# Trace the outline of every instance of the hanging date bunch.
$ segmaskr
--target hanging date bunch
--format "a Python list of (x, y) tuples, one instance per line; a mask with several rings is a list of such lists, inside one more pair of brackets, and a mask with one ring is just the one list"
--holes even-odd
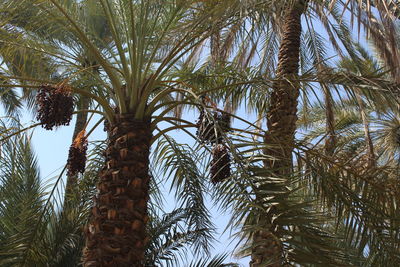
[[(202, 97), (203, 106), (200, 110), (200, 114), (196, 124), (197, 129), (196, 134), (199, 141), (205, 144), (211, 144), (212, 146), (211, 152), (212, 158), (210, 165), (210, 170), (211, 180), (214, 184), (222, 181), (231, 175), (231, 160), (228, 147), (226, 144), (224, 137), (231, 129), (231, 118), (229, 113), (218, 111), (215, 104), (210, 101), (206, 97)], [(206, 112), (206, 99), (214, 106), (214, 110), (211, 114)]]
[(74, 103), (70, 88), (66, 84), (56, 85), (57, 86), (49, 85), (42, 85), (36, 97), (36, 101), (38, 105), (38, 109), (37, 120), (42, 123), (42, 127), (48, 130), (52, 130), (54, 126), (69, 125), (70, 121), (71, 121), (74, 108)]
[(231, 174), (231, 167), (230, 165), (231, 161), (228, 149), (226, 145), (227, 144), (217, 144), (213, 146), (212, 153), (212, 160), (210, 166), (211, 181), (215, 184), (224, 180), (230, 176)]
[(213, 124), (212, 122), (207, 116), (204, 108), (201, 108), (198, 120), (196, 122), (196, 126), (197, 130), (196, 131), (196, 135), (199, 141), (203, 143), (206, 143), (212, 140), (212, 136)]
[[(219, 143), (223, 142), (223, 138), (224, 134), (230, 131), (230, 117), (227, 113), (219, 111), (213, 111), (210, 115), (203, 106), (200, 110), (199, 118), (196, 122), (196, 129), (197, 127), (196, 135), (199, 141), (203, 143), (219, 144)], [(205, 104), (203, 97), (203, 104)]]
[(84, 130), (79, 133), (70, 147), (69, 152), (67, 164), (67, 171), (68, 169), (67, 175), (70, 176), (74, 176), (78, 174), (78, 173), (82, 173), (83, 174), (85, 170), (85, 166), (87, 158), (86, 154), (87, 150), (88, 143), (86, 135)]

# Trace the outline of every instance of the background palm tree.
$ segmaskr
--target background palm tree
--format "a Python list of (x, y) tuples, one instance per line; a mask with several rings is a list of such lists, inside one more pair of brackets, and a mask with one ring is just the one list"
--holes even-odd
[[(90, 209), (90, 201), (86, 201), (94, 194), (93, 186), (90, 186), (88, 177), (82, 181), (82, 197), (84, 201), (76, 202), (76, 206), (70, 211), (68, 219), (61, 215), (63, 211), (62, 196), (58, 188), (60, 177), (56, 177), (45, 184), (40, 176), (36, 159), (31, 146), (31, 137), (26, 134), (17, 134), (2, 144), (3, 151), (1, 159), (0, 197), (1, 205), (0, 212), (1, 216), (0, 223), (1, 254), (0, 261), (2, 266), (76, 266), (80, 260), (82, 247), (84, 243), (81, 227), (87, 220), (87, 215)], [(99, 167), (92, 164), (88, 169), (88, 173)], [(9, 128), (3, 124), (2, 131)], [(87, 188), (93, 190), (84, 190), (84, 184)], [(18, 132), (18, 129), (12, 131)]]
[[(265, 153), (271, 157), (265, 161), (266, 168), (271, 170), (272, 175), (283, 178), (291, 174), (292, 156), (294, 145), (297, 116), (297, 104), (300, 93), (300, 85), (297, 79), (300, 61), (301, 33), (301, 14), (307, 15), (305, 19), (308, 27), (313, 29), (312, 19), (307, 20), (308, 12), (312, 10), (321, 20), (327, 31), (333, 47), (342, 55), (341, 50), (333, 33), (341, 33), (332, 26), (329, 17), (321, 12), (324, 8), (328, 9), (334, 20), (343, 17), (337, 14), (339, 6), (335, 1), (316, 2), (312, 1), (293, 1), (282, 7), (289, 7), (283, 12), (279, 13), (280, 9), (276, 13), (285, 17), (282, 21), (275, 20), (280, 27), (281, 39), (276, 75), (279, 80), (273, 83), (270, 96), (268, 109), (266, 113), (268, 129), (264, 139), (266, 146)], [(280, 266), (282, 259), (282, 246), (279, 242), (279, 237), (274, 236), (274, 231), (280, 227), (273, 223), (271, 218), (280, 213), (278, 204), (270, 209), (270, 215), (264, 218), (267, 230), (256, 233), (254, 238), (256, 245), (253, 253), (252, 265), (257, 266), (267, 263), (265, 258), (270, 258), (268, 266)], [(326, 149), (328, 154), (332, 154), (335, 141), (335, 134), (333, 130), (333, 122), (332, 97), (328, 86), (323, 84), (326, 104), (328, 141)], [(318, 42), (318, 34), (312, 29), (310, 38), (311, 42), (309, 50), (312, 55), (313, 67), (318, 71), (324, 71), (325, 58)], [(340, 22), (338, 28), (346, 35), (339, 35), (339, 39), (346, 49), (348, 53), (353, 54), (347, 28)], [(351, 9), (361, 3), (355, 1), (348, 1), (341, 6), (347, 10), (350, 2)], [(368, 14), (368, 19), (373, 20), (371, 11), (367, 9), (364, 14)], [(253, 45), (250, 49), (254, 49), (257, 44), (257, 38)], [(382, 6), (378, 5), (379, 10), (383, 15)], [(365, 23), (367, 29), (371, 24)], [(270, 191), (272, 186), (268, 184), (268, 188)], [(359, 10), (365, 7), (360, 5)], [(257, 53), (248, 53), (252, 55)]]
[[(78, 40), (68, 32), (62, 30), (62, 26), (55, 24), (42, 24), (40, 29), (31, 32), (31, 26), (29, 22), (33, 22), (36, 16), (40, 16), (41, 9), (26, 3), (21, 3), (21, 8), (30, 10), (21, 14), (14, 14), (11, 19), (7, 21), (7, 34), (13, 33), (18, 35), (18, 29), (25, 29), (29, 34), (28, 36), (20, 37), (24, 39), (23, 43), (27, 43), (31, 39), (39, 39), (44, 43), (65, 47), (69, 47), (69, 63), (72, 63), (74, 68), (80, 68), (85, 71), (78, 73), (75, 86), (82, 87), (89, 87), (93, 86), (92, 80), (98, 76), (98, 67), (95, 61), (91, 59), (88, 52), (80, 45)], [(47, 80), (51, 79), (54, 82), (60, 82), (71, 74), (71, 68), (57, 58), (46, 55), (35, 50), (11, 43), (6, 38), (1, 42), (3, 57), (3, 65), (8, 76), (15, 76), (28, 77)], [(98, 48), (102, 50), (110, 38), (111, 34), (107, 27), (98, 27), (105, 24), (105, 18), (95, 13), (97, 8), (90, 8), (90, 1), (80, 1), (81, 8), (77, 15), (83, 18), (80, 20), (84, 23), (83, 28), (92, 30), (99, 40), (95, 41)], [(77, 135), (86, 128), (88, 117), (88, 111), (91, 100), (86, 96), (82, 96), (76, 95), (77, 101), (77, 115), (72, 137), (72, 141), (76, 140)], [(23, 89), (22, 99), (28, 103), (28, 107), (36, 114), (37, 110), (34, 99), (36, 95), (35, 91)], [(71, 194), (76, 184), (77, 179), (76, 175), (68, 175), (66, 189), (66, 202)], [(6, 97), (12, 93), (15, 95), (15, 88), (7, 88), (8, 93), (4, 95)], [(13, 106), (16, 107), (22, 105), (14, 102)], [(8, 12), (13, 12), (9, 8)]]

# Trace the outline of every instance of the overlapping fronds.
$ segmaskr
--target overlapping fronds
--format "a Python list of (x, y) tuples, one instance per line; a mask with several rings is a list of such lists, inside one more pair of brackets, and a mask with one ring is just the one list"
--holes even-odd
[(196, 253), (204, 252), (209, 253), (213, 239), (214, 224), (212, 222), (209, 210), (206, 206), (206, 196), (205, 192), (207, 192), (206, 178), (204, 174), (204, 170), (200, 169), (198, 164), (202, 164), (201, 156), (195, 154), (197, 153), (187, 145), (179, 144), (170, 137), (165, 135), (164, 138), (159, 141), (155, 150), (155, 166), (159, 166), (160, 169), (165, 176), (172, 178), (171, 183), (171, 190), (173, 190), (178, 201), (178, 205), (189, 212), (186, 219), (189, 231), (197, 235), (193, 247)]
[(76, 189), (74, 199), (67, 205), (63, 200), (62, 185), (63, 171), (59, 176), (43, 181), (40, 176), (37, 163), (31, 147), (30, 137), (25, 134), (19, 134), (16, 128), (16, 134), (2, 143), (0, 196), (1, 206), (0, 231), (1, 235), (0, 261), (2, 266), (61, 266), (76, 266), (80, 261), (84, 240), (82, 234), (82, 228), (87, 219), (91, 199), (94, 193), (94, 185), (93, 180), (100, 168), (90, 160), (85, 174)]
[(1, 208), (0, 236), (1, 240), (1, 265), (8, 266), (19, 265), (23, 266), (28, 261), (36, 262), (39, 264), (45, 262), (45, 258), (38, 246), (33, 246), (32, 242), (35, 237), (33, 229), (41, 228), (40, 219), (45, 201), (45, 193), (40, 184), (38, 166), (27, 136), (17, 136), (8, 142), (2, 145), (0, 194)]
[(239, 265), (232, 263), (224, 263), (224, 262), (227, 257), (226, 255), (217, 255), (209, 260), (205, 259), (194, 260), (187, 265), (189, 267), (232, 267), (236, 267)]
[(372, 258), (379, 257), (383, 265), (399, 261), (398, 254), (400, 241), (397, 229), (399, 224), (398, 209), (398, 198), (396, 197), (397, 183), (390, 166), (385, 166), (368, 169), (368, 165), (365, 159), (355, 151), (348, 157), (341, 155), (337, 158), (326, 158), (320, 153), (310, 151), (298, 162), (305, 174), (304, 178), (310, 191), (317, 195), (320, 208), (331, 213), (335, 218), (337, 229), (341, 226), (343, 227), (345, 240), (350, 243), (360, 256), (365, 255)]
[[(262, 161), (267, 157), (261, 153), (264, 145), (256, 141), (259, 129), (248, 127), (246, 136), (245, 132), (233, 133), (231, 140), (231, 152), (235, 161), (235, 169), (233, 177), (216, 187), (214, 195), (224, 211), (230, 207), (233, 211), (230, 227), (237, 230), (242, 242), (242, 255), (247, 255), (256, 244), (252, 243), (252, 234), (264, 229), (258, 218), (265, 218), (274, 210), (273, 224), (268, 226), (285, 248), (285, 258), (288, 263), (305, 265), (309, 264), (333, 266), (371, 266), (383, 263), (398, 262), (398, 254), (400, 241), (397, 229), (399, 221), (397, 207), (398, 198), (396, 196), (398, 181), (394, 174), (396, 167), (385, 164), (376, 168), (370, 166), (365, 156), (366, 152), (361, 116), (357, 110), (357, 103), (352, 102), (350, 112), (338, 109), (335, 115), (338, 143), (335, 155), (326, 156), (319, 138), (325, 138), (324, 114), (316, 125), (321, 125), (319, 132), (313, 138), (299, 141), (294, 163), (293, 175), (286, 177), (275, 177), (271, 171), (262, 167)], [(306, 130), (309, 136), (316, 128), (311, 127)], [(321, 107), (317, 107), (313, 114), (320, 114)], [(374, 138), (374, 142), (378, 142), (372, 127), (371, 133)], [(391, 127), (393, 133), (397, 133), (397, 127)], [(386, 138), (392, 138), (398, 135), (390, 135)], [(375, 151), (381, 151), (378, 144)]]
[(191, 253), (188, 253), (190, 246), (194, 244), (197, 240), (199, 235), (204, 234), (207, 230), (208, 229), (190, 230), (191, 227), (186, 224), (191, 215), (191, 211), (189, 210), (180, 208), (162, 216), (163, 218), (153, 217), (148, 227), (148, 230), (151, 236), (151, 240), (147, 249), (148, 254), (146, 256), (149, 265), (158, 264), (162, 266), (177, 266), (186, 260)]
[[(96, 3), (92, 1), (66, 1), (52, 0), (48, 1), (8, 1), (1, 4), (5, 14), (1, 21), (11, 29), (5, 33), (4, 42), (13, 49), (9, 51), (4, 50), (3, 54), (13, 54), (16, 45), (51, 58), (57, 63), (57, 69), (70, 70), (70, 79), (81, 72), (88, 72), (88, 68), (97, 68), (101, 74), (96, 77), (99, 91), (91, 92), (91, 97), (95, 98), (112, 119), (111, 105), (117, 105), (121, 113), (129, 111), (139, 118), (150, 115), (155, 111), (152, 104), (147, 106), (149, 98), (153, 93), (165, 95), (180, 90), (159, 84), (170, 70), (180, 59), (210, 36), (212, 30), (215, 26), (222, 27), (231, 23), (230, 15), (241, 8), (234, 0), (222, 8), (220, 3), (209, 5), (196, 1), (142, 1), (136, 2), (103, 0)], [(16, 79), (30, 82), (32, 88), (37, 80), (30, 76), (20, 77), (20, 74)], [(31, 7), (26, 22), (20, 21), (26, 14), (21, 11), (28, 3)], [(73, 91), (85, 95), (82, 89)], [(65, 37), (59, 35), (66, 31)]]

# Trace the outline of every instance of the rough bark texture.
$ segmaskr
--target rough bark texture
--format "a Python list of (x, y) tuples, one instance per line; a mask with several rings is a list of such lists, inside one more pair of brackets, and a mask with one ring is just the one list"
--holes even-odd
[(291, 164), (291, 156), (294, 145), (294, 135), (296, 127), (297, 115), (297, 108), (299, 93), (299, 86), (295, 80), (298, 74), (299, 66), (300, 39), (301, 33), (301, 17), (304, 7), (304, 1), (299, 1), (298, 5), (295, 5), (288, 13), (283, 28), (283, 34), (278, 57), (278, 65), (276, 74), (278, 81), (274, 83), (270, 101), (270, 107), (267, 113), (267, 121), (268, 131), (265, 136), (265, 143), (271, 147), (266, 153), (278, 160), (266, 162), (267, 166), (278, 170), (280, 166), (285, 167)]
[[(288, 10), (282, 31), (282, 39), (278, 56), (278, 65), (276, 74), (278, 81), (274, 82), (270, 102), (270, 108), (267, 114), (267, 122), (268, 130), (264, 138), (265, 143), (268, 147), (265, 151), (266, 154), (275, 160), (266, 160), (264, 164), (266, 168), (272, 171), (274, 176), (289, 176), (292, 163), (292, 153), (294, 146), (294, 139), (297, 117), (297, 108), (299, 93), (299, 86), (295, 80), (298, 74), (299, 66), (300, 39), (301, 33), (301, 16), (305, 7), (305, 1), (301, 0), (298, 3)], [(255, 232), (253, 240), (253, 247), (250, 265), (252, 267), (275, 267), (282, 266), (283, 262), (283, 246), (278, 236), (275, 235), (276, 226), (273, 225), (272, 218), (274, 213), (279, 212), (275, 209), (271, 209), (270, 214), (259, 220), (260, 226), (266, 227), (264, 231)]]
[(148, 241), (145, 229), (148, 220), (147, 207), (150, 176), (149, 175), (149, 156), (151, 133), (150, 120), (136, 121), (131, 114), (123, 114), (116, 117), (116, 123), (110, 126), (108, 147), (106, 151), (106, 164), (100, 174), (100, 180), (97, 186), (98, 190), (90, 222), (85, 232), (86, 236), (86, 245), (83, 264), (86, 267), (115, 267), (144, 267), (145, 246)]

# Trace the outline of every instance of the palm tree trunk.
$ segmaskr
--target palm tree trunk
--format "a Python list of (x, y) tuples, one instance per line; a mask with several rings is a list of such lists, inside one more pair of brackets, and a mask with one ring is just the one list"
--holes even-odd
[[(88, 112), (79, 112), (77, 115), (77, 117), (74, 130), (73, 135), (72, 141), (74, 141), (78, 134), (85, 128), (87, 121), (88, 116)], [(81, 96), (80, 106), (79, 110), (80, 108), (81, 111), (86, 110), (89, 108), (90, 100), (89, 98), (85, 96)]]
[(108, 147), (106, 151), (106, 164), (101, 172), (97, 186), (98, 191), (92, 211), (90, 222), (86, 230), (86, 245), (83, 266), (90, 267), (116, 266), (121, 267), (143, 267), (145, 248), (148, 239), (145, 228), (148, 219), (147, 206), (149, 198), (149, 159), (150, 143), (152, 135), (150, 127), (150, 120), (136, 120), (132, 114), (122, 114), (116, 116), (116, 122), (110, 127)]
[[(296, 4), (288, 10), (282, 31), (282, 39), (278, 56), (278, 65), (276, 73), (277, 80), (273, 85), (270, 103), (270, 108), (267, 113), (267, 122), (268, 130), (265, 136), (264, 141), (268, 147), (265, 151), (266, 155), (270, 156), (273, 160), (266, 160), (264, 164), (266, 168), (272, 171), (273, 175), (281, 177), (290, 175), (292, 164), (292, 152), (294, 148), (294, 139), (297, 117), (297, 108), (299, 93), (299, 85), (295, 80), (298, 75), (301, 31), (301, 16), (305, 7), (305, 0), (299, 0)], [(275, 235), (275, 226), (271, 217), (278, 211), (272, 208), (268, 215), (260, 220), (260, 226), (265, 230), (256, 232), (253, 239), (253, 247), (250, 265), (252, 267), (275, 267), (282, 266), (283, 262), (283, 246), (278, 236)]]

